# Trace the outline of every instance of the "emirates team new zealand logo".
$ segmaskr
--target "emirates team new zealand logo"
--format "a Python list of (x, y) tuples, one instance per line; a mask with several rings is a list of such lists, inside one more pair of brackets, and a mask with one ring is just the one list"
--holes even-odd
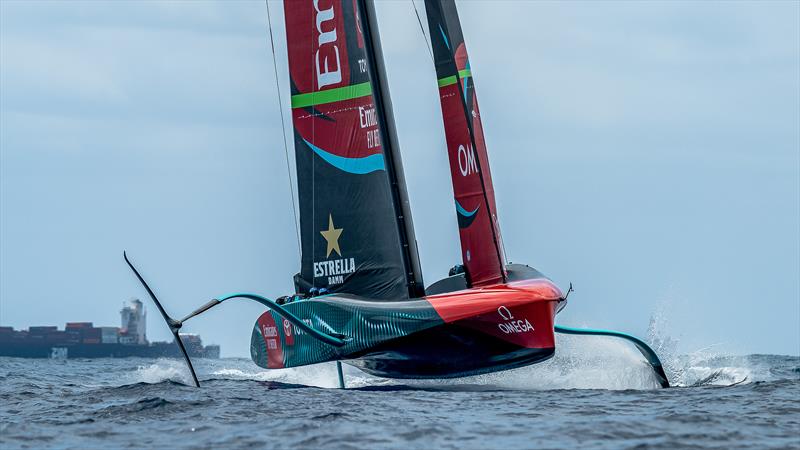
[[(344, 230), (343, 228), (336, 228), (332, 215), (333, 214), (329, 214), (328, 228), (319, 232), (326, 242), (325, 261), (314, 262), (314, 269), (315, 285), (317, 278), (326, 278), (327, 286), (339, 285), (343, 283), (345, 275), (350, 274), (355, 272), (355, 258), (342, 258), (342, 253), (339, 240)], [(340, 258), (336, 259), (329, 259), (334, 252)]]

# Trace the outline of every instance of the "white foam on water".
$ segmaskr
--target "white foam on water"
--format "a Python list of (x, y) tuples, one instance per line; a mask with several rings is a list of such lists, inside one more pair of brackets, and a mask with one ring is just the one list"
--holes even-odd
[[(433, 380), (392, 380), (392, 382), (421, 387), (452, 387), (463, 386), (524, 390), (587, 389), (653, 389), (659, 386), (651, 368), (635, 348), (623, 342), (609, 338), (589, 336), (567, 336), (557, 335), (556, 355), (549, 360), (541, 363), (517, 369), (461, 378)], [(359, 381), (368, 384), (371, 379), (362, 377)]]
[(173, 381), (185, 384), (192, 384), (191, 375), (183, 360), (163, 359), (158, 359), (155, 363), (144, 366), (138, 366), (137, 370), (131, 374), (131, 382), (142, 382), (150, 384), (154, 384), (166, 381)]
[(254, 363), (236, 361), (242, 367), (215, 369), (208, 374), (213, 378), (264, 381), (272, 381), (290, 384), (297, 384), (327, 388), (338, 388), (338, 376), (335, 363), (325, 363), (295, 368), (264, 370), (257, 367)]
[(733, 356), (716, 353), (709, 348), (700, 350), (687, 355), (681, 355), (673, 358), (671, 362), (673, 369), (671, 376), (674, 380), (673, 384), (677, 386), (694, 386), (705, 385), (724, 386), (734, 384), (748, 383), (756, 381), (768, 381), (773, 378), (768, 367), (757, 367), (748, 357), (740, 356)]
[[(290, 384), (297, 384), (327, 388), (338, 388), (338, 376), (335, 363), (326, 363), (295, 368), (268, 370), (261, 369), (252, 362), (244, 359), (222, 359), (218, 360), (197, 360), (193, 361), (200, 382), (211, 379), (273, 381)], [(125, 384), (141, 382), (151, 384), (155, 384), (167, 381), (172, 381), (190, 385), (194, 384), (190, 372), (183, 360), (161, 358), (151, 364), (138, 366), (135, 371), (129, 372), (124, 379)]]
[(685, 386), (700, 385), (715, 385), (722, 386), (747, 382), (751, 382), (752, 373), (748, 368), (742, 367), (731, 367), (729, 366), (721, 367), (697, 366), (687, 367), (684, 373), (684, 380), (679, 385)]
[(556, 354), (550, 361), (505, 373), (490, 374), (483, 377), (491, 380), (496, 379), (499, 386), (520, 389), (651, 389), (659, 386), (652, 369), (635, 347), (628, 343), (613, 338), (596, 336), (576, 336), (556, 335)]
[(714, 344), (681, 356), (677, 351), (678, 341), (671, 336), (670, 329), (669, 311), (673, 311), (669, 301), (662, 301), (651, 317), (648, 329), (648, 342), (660, 357), (672, 386), (683, 386), (714, 385), (721, 386), (767, 380), (771, 378), (769, 371), (759, 371), (747, 357), (733, 356), (714, 351), (719, 344)]
[[(484, 387), (488, 389), (539, 390), (574, 389), (601, 389), (614, 390), (637, 389), (655, 389), (659, 386), (652, 369), (635, 347), (627, 342), (608, 337), (557, 335), (556, 355), (548, 361), (522, 368), (474, 376), (450, 379), (415, 380), (385, 379), (369, 375), (351, 366), (343, 365), (347, 388), (400, 385), (428, 388)], [(664, 361), (672, 386), (726, 385), (763, 379), (768, 373), (760, 375), (749, 367), (745, 357), (726, 357), (705, 352), (697, 352), (690, 355), (683, 355)], [(199, 375), (200, 379), (216, 379), (270, 381), (326, 388), (338, 388), (338, 377), (335, 363), (326, 363), (295, 368), (264, 370), (247, 360), (226, 359), (212, 362)], [(138, 367), (134, 375), (134, 382), (157, 383), (169, 380), (191, 385), (190, 375), (182, 360), (160, 359), (153, 364)]]

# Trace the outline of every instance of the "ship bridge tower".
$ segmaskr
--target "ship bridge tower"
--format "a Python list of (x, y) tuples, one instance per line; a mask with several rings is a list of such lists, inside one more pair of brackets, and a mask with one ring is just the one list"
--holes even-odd
[(147, 345), (148, 343), (146, 336), (146, 313), (142, 302), (136, 298), (131, 298), (120, 312), (121, 316), (121, 326), (120, 333), (125, 336), (126, 342), (140, 345)]

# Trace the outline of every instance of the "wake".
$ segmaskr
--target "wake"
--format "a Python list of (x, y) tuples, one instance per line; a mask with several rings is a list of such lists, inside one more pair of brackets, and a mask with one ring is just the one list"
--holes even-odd
[[(556, 334), (556, 354), (550, 360), (526, 367), (487, 374), (451, 379), (417, 380), (399, 380), (374, 377), (346, 364), (343, 365), (347, 388), (396, 388), (462, 390), (561, 390), (566, 389), (647, 390), (660, 388), (652, 369), (635, 347), (629, 343), (614, 338), (599, 336), (579, 336)], [(664, 314), (656, 311), (650, 322), (647, 341), (659, 355), (672, 387), (696, 388), (706, 386), (731, 386), (760, 381), (774, 380), (770, 367), (745, 356), (734, 356), (715, 353), (712, 346), (687, 354), (679, 355), (676, 350), (677, 342), (666, 331), (668, 324)], [(200, 380), (245, 380), (324, 388), (339, 388), (335, 362), (302, 367), (276, 370), (262, 370), (249, 359), (233, 358), (217, 360), (195, 360)], [(175, 359), (159, 359), (154, 364), (139, 366), (128, 382), (158, 383), (168, 381), (191, 385), (192, 379), (183, 361)]]
[[(500, 372), (452, 379), (414, 380), (385, 379), (371, 376), (353, 367), (343, 364), (347, 388), (401, 388), (447, 390), (559, 390), (566, 389), (647, 390), (660, 388), (651, 368), (633, 346), (611, 338), (558, 335), (556, 355), (548, 361), (527, 367)], [(767, 377), (750, 367), (746, 357), (734, 357), (703, 353), (675, 356), (664, 351), (663, 360), (672, 385), (676, 387), (731, 386), (758, 381), (764, 381)], [(196, 364), (200, 380), (255, 381), (323, 388), (338, 388), (336, 365), (331, 363), (277, 370), (263, 370), (247, 359), (196, 360)], [(125, 382), (155, 384), (167, 381), (191, 385), (192, 379), (182, 360), (175, 359), (160, 359), (151, 364), (140, 366), (126, 377)]]

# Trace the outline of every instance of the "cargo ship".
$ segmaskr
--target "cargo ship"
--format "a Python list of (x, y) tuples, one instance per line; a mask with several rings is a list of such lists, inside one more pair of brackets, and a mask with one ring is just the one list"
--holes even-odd
[[(11, 327), (0, 326), (0, 356), (32, 358), (59, 358), (150, 357), (182, 357), (176, 342), (148, 342), (146, 335), (146, 312), (141, 301), (134, 298), (125, 303), (121, 311), (121, 327), (95, 327), (92, 322), (68, 322), (63, 330), (59, 330), (57, 326), (32, 326), (25, 330), (15, 330)], [(217, 345), (204, 346), (199, 334), (180, 334), (189, 356), (203, 358), (219, 358), (221, 348)]]

